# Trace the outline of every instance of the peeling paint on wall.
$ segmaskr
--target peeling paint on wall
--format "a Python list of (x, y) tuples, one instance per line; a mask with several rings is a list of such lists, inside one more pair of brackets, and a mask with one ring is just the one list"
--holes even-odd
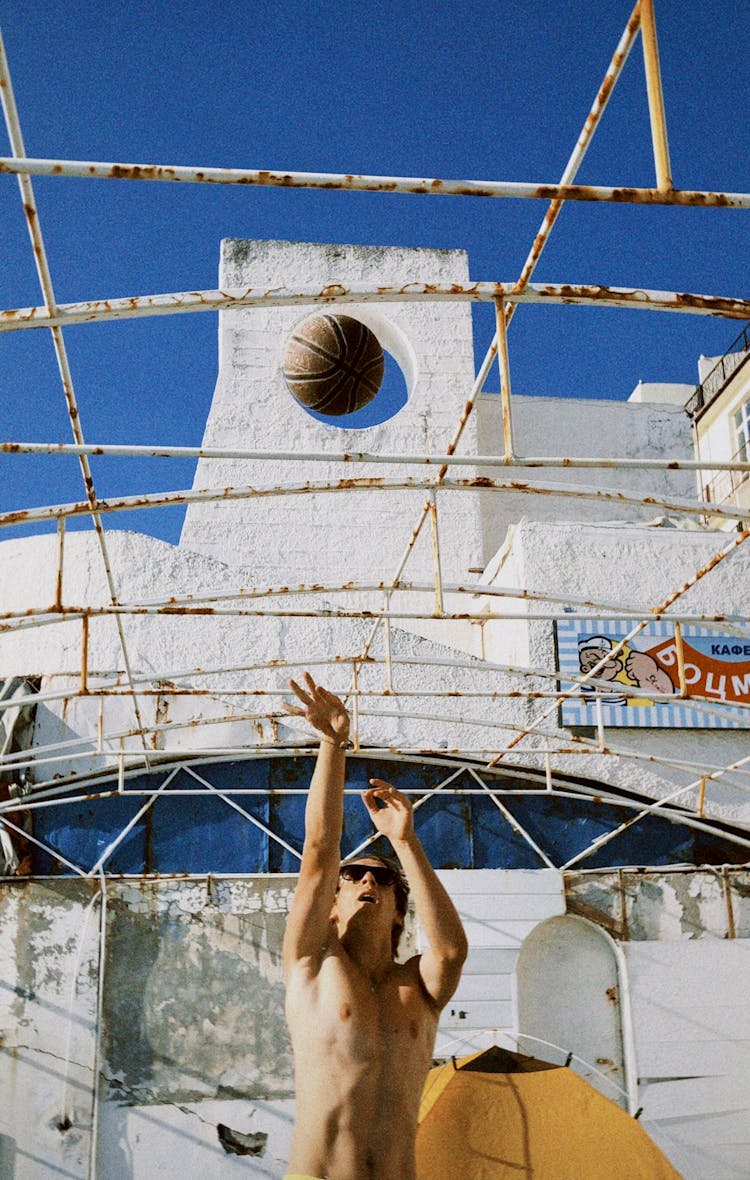
[(690, 871), (653, 869), (565, 873), (567, 912), (593, 920), (615, 937), (624, 941), (675, 941), (711, 937), (726, 939), (745, 938), (750, 935), (750, 869), (729, 867), (690, 869)]

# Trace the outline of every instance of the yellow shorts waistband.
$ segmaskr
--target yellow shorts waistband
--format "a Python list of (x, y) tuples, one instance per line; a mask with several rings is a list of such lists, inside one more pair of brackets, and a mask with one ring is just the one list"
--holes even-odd
[(324, 1178), (314, 1177), (307, 1174), (293, 1173), (287, 1173), (282, 1180), (324, 1180)]

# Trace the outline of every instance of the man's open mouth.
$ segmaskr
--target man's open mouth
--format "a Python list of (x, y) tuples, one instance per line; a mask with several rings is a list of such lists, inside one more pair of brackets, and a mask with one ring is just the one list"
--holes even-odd
[(374, 894), (366, 893), (360, 896), (360, 901), (364, 901), (369, 902), (374, 904), (378, 901)]

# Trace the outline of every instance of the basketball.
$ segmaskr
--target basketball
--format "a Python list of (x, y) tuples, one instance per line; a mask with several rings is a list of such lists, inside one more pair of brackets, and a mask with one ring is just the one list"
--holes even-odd
[(316, 314), (300, 323), (289, 338), (283, 358), (283, 375), (290, 392), (303, 407), (325, 415), (344, 416), (364, 407), (376, 396), (383, 378), (384, 368), (383, 351), (374, 333), (359, 321), (346, 315)]

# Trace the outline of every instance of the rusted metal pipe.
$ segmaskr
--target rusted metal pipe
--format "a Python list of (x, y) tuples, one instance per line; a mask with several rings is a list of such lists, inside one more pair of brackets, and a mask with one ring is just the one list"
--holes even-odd
[[(719, 551), (680, 587), (655, 607), (653, 613), (664, 613), (672, 604), (732, 553), (750, 537), (750, 530), (743, 530), (727, 545)], [(610, 653), (606, 656), (586, 674), (596, 677), (608, 659), (619, 654), (627, 643), (631, 642), (649, 623), (650, 619), (645, 619), (614, 645)], [(503, 752), (490, 761), (488, 768), (493, 767), (505, 754), (511, 750), (540, 723), (547, 719), (554, 710), (555, 705), (544, 711), (529, 727), (511, 741)], [(580, 693), (580, 685), (576, 685), (572, 689), (560, 694), (559, 703), (568, 697)]]
[(89, 628), (89, 614), (83, 614), (81, 618), (82, 629), (81, 640), (81, 663), (79, 695), (86, 695), (88, 692), (88, 650)]
[(500, 377), (500, 392), (502, 411), (502, 419), (504, 450), (504, 459), (506, 463), (512, 460), (514, 456), (514, 451), (512, 427), (511, 384), (505, 308), (505, 303), (502, 298), (495, 301), (496, 337), (498, 344), (498, 361)]
[[(439, 617), (434, 611), (414, 609), (392, 610), (360, 608), (313, 607), (268, 608), (247, 606), (225, 607), (206, 604), (156, 605), (127, 604), (117, 603), (98, 606), (78, 606), (65, 608), (63, 613), (37, 614), (30, 618), (24, 615), (7, 617), (0, 625), (0, 634), (58, 624), (62, 621), (73, 622), (84, 618), (121, 617), (168, 617), (264, 618), (327, 618), (415, 620), (486, 621), (555, 621), (562, 617), (560, 611), (481, 611), (443, 611)], [(686, 621), (731, 622), (746, 623), (746, 617), (722, 616), (698, 620), (688, 616)], [(674, 616), (662, 612), (638, 624), (639, 630), (658, 618), (670, 618)], [(578, 614), (577, 618), (583, 621), (600, 619), (600, 612)], [(78, 689), (68, 695), (80, 695)], [(617, 641), (623, 644), (629, 640)]]
[(484, 789), (486, 793), (514, 831), (518, 833), (527, 843), (548, 868), (553, 869), (557, 867), (541, 847), (526, 830), (523, 826), (477, 773), (472, 769), (469, 773)]
[[(35, 264), (48, 315), (54, 320), (57, 309), (34, 193), (29, 175), (21, 172), (18, 177), (21, 197), (35, 259)], [(53, 324), (51, 330), (54, 347), (73, 436), (76, 443), (83, 444), (84, 439), (68, 357), (61, 329)], [(0, 96), (11, 146), (16, 155), (26, 155), (3, 41), (0, 32)], [(116, 601), (116, 592), (102, 522), (97, 512), (91, 512), (112, 603)], [(81, 453), (79, 463), (89, 506), (93, 509), (97, 499), (88, 457)], [(117, 619), (116, 625), (127, 676), (131, 678), (129, 657), (121, 620)], [(140, 722), (138, 702), (133, 692), (133, 703), (136, 719)], [(144, 756), (148, 759), (144, 740)]]
[(384, 303), (447, 302), (491, 303), (502, 297), (509, 304), (557, 304), (587, 306), (601, 306), (704, 315), (743, 320), (750, 318), (750, 301), (727, 296), (714, 296), (695, 293), (614, 287), (592, 284), (526, 284), (522, 290), (514, 283), (479, 281), (468, 285), (414, 282), (398, 286), (375, 287), (367, 283), (333, 283), (323, 287), (313, 285), (288, 288), (284, 286), (180, 292), (0, 310), (0, 331), (48, 328), (53, 329), (71, 325), (167, 315), (217, 311), (246, 308)]
[(443, 589), (441, 567), (441, 559), (437, 502), (435, 488), (430, 493), (429, 506), (433, 562), (435, 605), (436, 615), (443, 615)]
[[(572, 184), (583, 160), (638, 33), (640, 25), (640, 0), (637, 0), (585, 122), (576, 144), (563, 172), (560, 183), (564, 185)], [(555, 198), (551, 202), (535, 238), (516, 285), (518, 291), (525, 289), (536, 267), (564, 203), (561, 199)], [(506, 314), (506, 325), (510, 324), (516, 305), (510, 305)]]
[(605, 469), (691, 471), (750, 471), (750, 461), (693, 459), (642, 459), (629, 457), (529, 456), (515, 456), (509, 461), (502, 455), (459, 455), (337, 451), (325, 452), (285, 451), (278, 452), (228, 448), (97, 444), (37, 443), (6, 441), (0, 443), (0, 454), (67, 455), (87, 454), (100, 456), (173, 458), (263, 461), (297, 464), (301, 461), (315, 463), (374, 464), (414, 466), (500, 468), (509, 466), (517, 468)]
[(176, 769), (167, 775), (164, 781), (149, 797), (147, 801), (128, 822), (108, 845), (101, 854), (95, 863), (86, 875), (90, 878), (96, 876), (129, 833), (145, 815), (175, 776), (178, 773)]
[[(653, 496), (638, 496), (621, 491), (566, 484), (547, 484), (515, 479), (495, 479), (485, 476), (448, 480), (438, 474), (436, 478), (405, 477), (397, 480), (376, 476), (350, 478), (293, 485), (279, 485), (267, 487), (244, 486), (198, 489), (186, 489), (96, 500), (94, 508), (88, 501), (82, 501), (0, 513), (0, 528), (82, 516), (100, 517), (109, 513), (197, 503), (228, 502), (279, 497), (365, 492), (429, 492), (432, 487), (454, 492), (492, 491), (516, 493), (660, 508), (674, 515), (702, 516), (707, 512), (718, 518), (741, 522), (747, 517), (747, 510), (740, 507), (725, 507), (698, 500), (690, 501)], [(394, 590), (430, 511), (428, 499), (391, 585)]]
[(674, 627), (677, 669), (678, 675), (679, 697), (684, 698), (688, 695), (688, 691), (685, 674), (685, 657), (682, 630), (682, 625), (680, 621), (676, 621)]
[(66, 522), (64, 517), (58, 518), (57, 527), (56, 566), (55, 597), (55, 607), (62, 608), (63, 576), (64, 546)]
[(355, 751), (359, 751), (360, 747), (360, 693), (358, 683), (358, 664), (355, 659), (352, 666), (352, 686), (351, 695), (353, 699), (352, 703), (353, 741), (353, 747)]
[(198, 167), (134, 163), (81, 161), (29, 157), (19, 151), (12, 157), (0, 157), (0, 173), (90, 179), (129, 180), (375, 192), (445, 196), (601, 202), (653, 205), (669, 204), (708, 207), (750, 208), (750, 193), (672, 189), (667, 192), (659, 188), (575, 185), (544, 182), (516, 182), (481, 180), (424, 178), (343, 173), (325, 173)]

